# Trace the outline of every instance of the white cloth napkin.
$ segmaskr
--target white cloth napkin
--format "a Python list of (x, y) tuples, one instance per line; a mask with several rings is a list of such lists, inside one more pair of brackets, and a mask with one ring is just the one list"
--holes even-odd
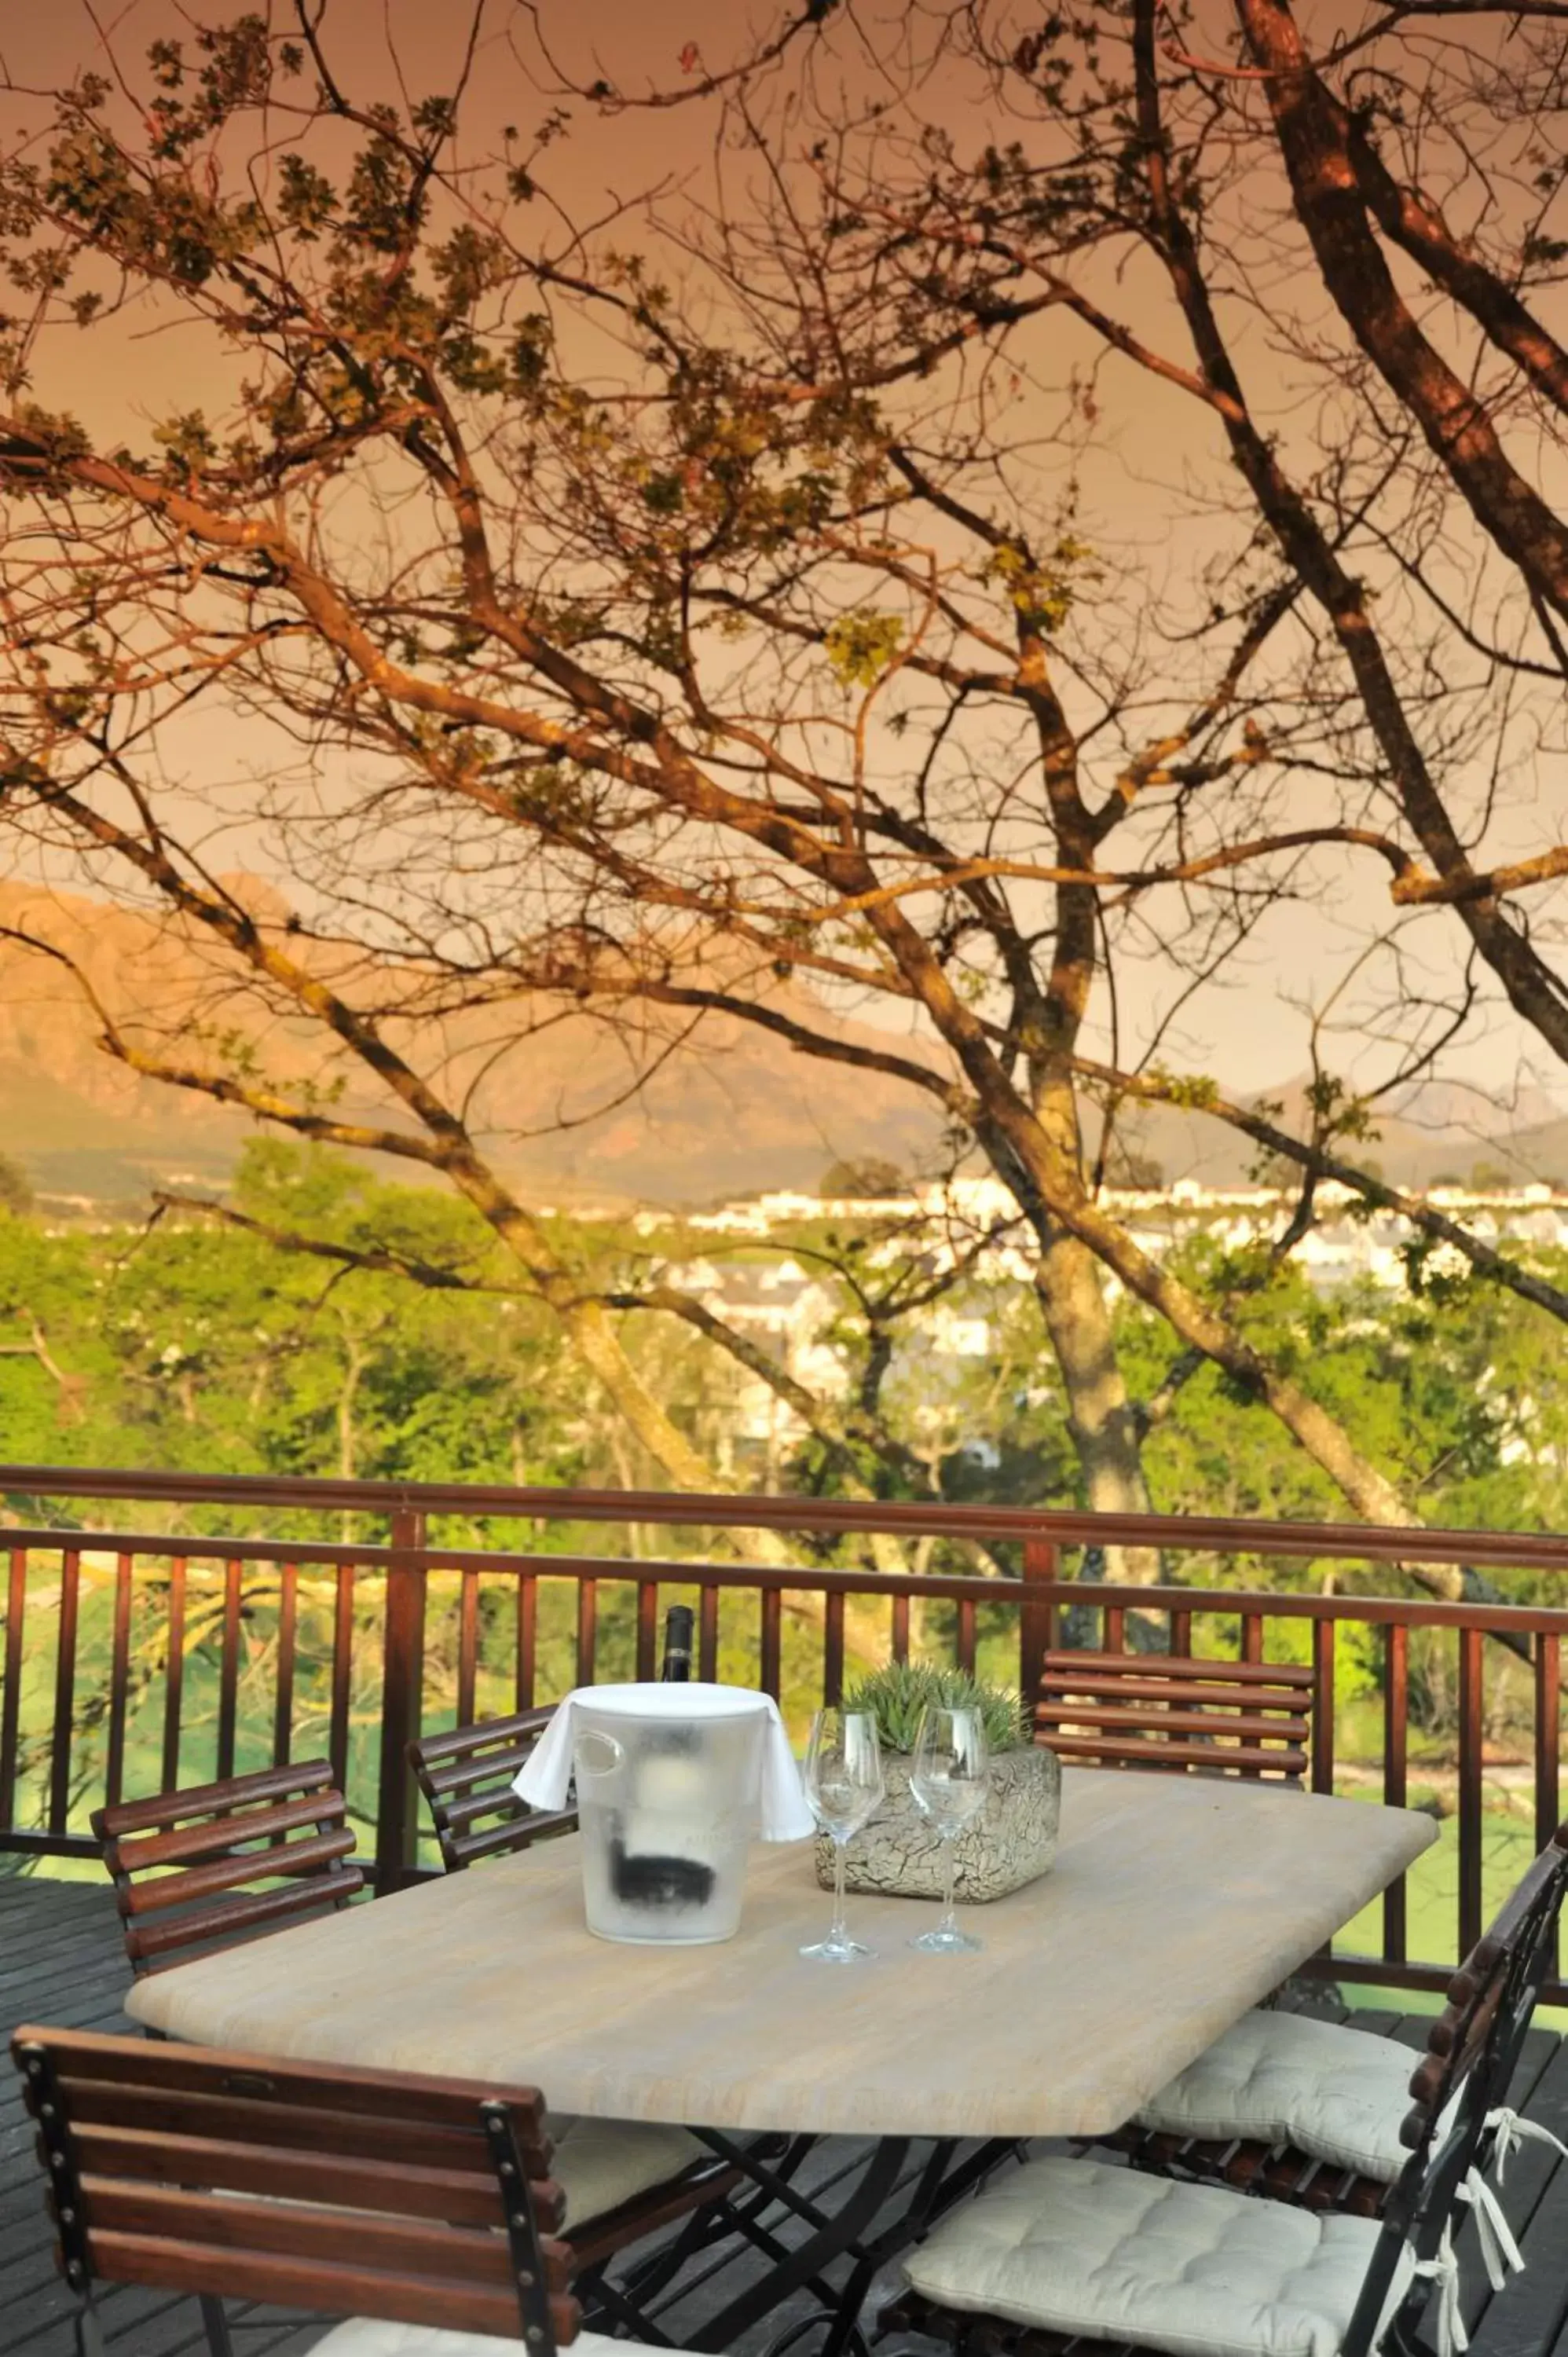
[(694, 1718), (733, 1713), (743, 1699), (766, 1715), (759, 1799), (759, 1836), (768, 1842), (788, 1842), (808, 1837), (816, 1827), (776, 1701), (758, 1691), (694, 1682), (680, 1684), (615, 1685), (576, 1688), (564, 1698), (511, 1788), (531, 1807), (553, 1812), (566, 1806), (575, 1755), (575, 1706), (580, 1701), (602, 1704), (609, 1696), (674, 1717), (688, 1714)]

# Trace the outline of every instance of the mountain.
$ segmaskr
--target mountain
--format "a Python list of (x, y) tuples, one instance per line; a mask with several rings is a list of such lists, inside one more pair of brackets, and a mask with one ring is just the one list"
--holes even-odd
[[(1484, 1132), (1431, 1128), (1389, 1114), (1376, 1117), (1377, 1137), (1340, 1147), (1345, 1159), (1377, 1168), (1394, 1185), (1422, 1188), (1444, 1176), (1465, 1177), (1478, 1161), (1492, 1162), (1522, 1180), (1568, 1170), (1568, 1151), (1540, 1166), (1522, 1148), (1522, 1138), (1487, 1136)], [(1167, 1185), (1186, 1177), (1217, 1188), (1246, 1183), (1259, 1160), (1261, 1149), (1243, 1134), (1200, 1114), (1166, 1106), (1129, 1107), (1117, 1125), (1125, 1146), (1158, 1165)], [(1309, 1134), (1305, 1082), (1298, 1079), (1267, 1093), (1283, 1110), (1268, 1116), (1280, 1127), (1298, 1136)], [(1243, 1107), (1258, 1101), (1240, 1098)]]
[[(936, 1108), (896, 1079), (797, 1053), (779, 1037), (719, 1013), (692, 1028), (682, 1013), (644, 1008), (618, 1029), (568, 1001), (533, 1000), (503, 1014), (466, 1017), (417, 1041), (420, 1068), (446, 1056), (450, 1089), (474, 1088), (473, 1121), (499, 1168), (530, 1199), (582, 1204), (700, 1204), (771, 1188), (812, 1188), (832, 1161), (875, 1157), (912, 1169), (932, 1167), (941, 1137)], [(297, 1083), (320, 1071), (320, 1042), (296, 1021), (235, 1001), (204, 942), (177, 936), (135, 910), (0, 881), (0, 1148), (22, 1164), (41, 1193), (98, 1203), (142, 1200), (160, 1182), (220, 1186), (253, 1125), (204, 1095), (132, 1072), (96, 1045), (102, 1025), (69, 970), (15, 938), (19, 932), (66, 949), (109, 1014), (259, 1043), (267, 1072)], [(1520, 1178), (1568, 1175), (1568, 1118), (1541, 1090), (1495, 1114), (1477, 1092), (1445, 1082), (1425, 1084), (1379, 1122), (1380, 1137), (1357, 1151), (1396, 1183), (1420, 1185), (1488, 1160)], [(1157, 1164), (1167, 1184), (1187, 1176), (1216, 1186), (1243, 1181), (1258, 1157), (1249, 1139), (1200, 1114), (1170, 1107), (1125, 1108), (1118, 1129), (1125, 1145)], [(909, 1053), (907, 1040), (829, 1014), (800, 982), (779, 980), (770, 1000), (777, 1011), (853, 1041)], [(350, 1117), (385, 1120), (350, 1068), (340, 1109)], [(1305, 1083), (1278, 1088), (1285, 1127), (1305, 1131)], [(248, 904), (265, 910), (269, 888), (244, 877), (224, 879)]]
[[(496, 1039), (495, 1017), (457, 1026), (421, 1041), (421, 1061), (447, 1055), (455, 1084), (476, 1086), (477, 1126), (503, 1171), (532, 1196), (575, 1202), (699, 1204), (758, 1188), (814, 1186), (831, 1161), (877, 1156), (910, 1167), (929, 1161), (941, 1128), (934, 1108), (894, 1079), (799, 1054), (781, 1039), (725, 1015), (706, 1016), (693, 1033), (687, 1017), (650, 1009), (619, 1032), (567, 1002), (527, 1009), (532, 1031), (481, 1079)], [(253, 1125), (203, 1095), (131, 1072), (95, 1044), (102, 1026), (67, 969), (5, 933), (26, 932), (69, 951), (109, 1014), (124, 1022), (138, 1014), (263, 1040), (267, 1070), (297, 1082), (317, 1067), (318, 1046), (297, 1024), (236, 1006), (201, 943), (174, 937), (136, 911), (0, 881), (0, 1148), (22, 1164), (41, 1193), (105, 1201), (144, 1199), (151, 1187), (180, 1178), (220, 1184)], [(798, 985), (780, 983), (772, 1004), (818, 1028), (886, 1049), (889, 1036), (831, 1016)], [(349, 1117), (385, 1118), (350, 1073), (340, 1110)]]

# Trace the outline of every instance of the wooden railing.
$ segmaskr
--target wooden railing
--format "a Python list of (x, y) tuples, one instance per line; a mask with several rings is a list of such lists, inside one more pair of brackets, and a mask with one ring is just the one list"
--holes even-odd
[[(1568, 1598), (1568, 1542), (1540, 1534), (1430, 1531), (819, 1500), (159, 1476), (0, 1466), (0, 1492), (24, 1518), (0, 1532), (5, 1610), (0, 1661), (0, 1852), (75, 1858), (95, 1854), (85, 1819), (97, 1802), (326, 1750), (373, 1848), (378, 1889), (392, 1889), (418, 1866), (418, 1825), (404, 1752), (418, 1730), (547, 1700), (569, 1684), (653, 1673), (663, 1608), (679, 1595), (697, 1604), (698, 1674), (748, 1677), (799, 1711), (836, 1697), (855, 1662), (917, 1650), (1033, 1688), (1039, 1656), (1066, 1631), (1071, 1641), (1312, 1661), (1316, 1677), (1311, 1783), (1402, 1804), (1424, 1785), (1455, 1824), (1438, 1872), (1454, 1874), (1438, 1935), (1424, 1891), (1425, 1953), (1412, 1954), (1412, 1889), (1403, 1878), (1384, 1895), (1378, 1945), (1332, 1959), (1341, 1976), (1412, 1988), (1439, 1986), (1524, 1858), (1558, 1824), (1562, 1651), (1568, 1613), (1550, 1601), (1436, 1601), (1402, 1577), (1398, 1594), (1342, 1593), (1357, 1566), (1456, 1566), (1505, 1590), (1523, 1574)], [(1082, 1549), (1158, 1548), (1166, 1584), (1111, 1587), (1062, 1576)], [(1218, 1566), (1236, 1558), (1333, 1573), (1330, 1593), (1223, 1587)], [(822, 1558), (872, 1537), (980, 1567), (901, 1573)], [(1487, 1706), (1509, 1680), (1528, 1739), (1511, 1768), (1487, 1761)], [(585, 1526), (607, 1524), (639, 1549), (664, 1532), (663, 1554), (561, 1551)], [(231, 1534), (268, 1521), (355, 1526), (341, 1539)], [(800, 1561), (746, 1562), (745, 1534), (783, 1534)], [(91, 1527), (86, 1518), (112, 1501), (177, 1528)], [(1358, 1757), (1339, 1756), (1347, 1684), (1359, 1688)], [(442, 1544), (439, 1523), (484, 1524), (487, 1544)], [(1438, 1745), (1431, 1738), (1435, 1688), (1450, 1695)], [(510, 1524), (523, 1544), (489, 1543)]]

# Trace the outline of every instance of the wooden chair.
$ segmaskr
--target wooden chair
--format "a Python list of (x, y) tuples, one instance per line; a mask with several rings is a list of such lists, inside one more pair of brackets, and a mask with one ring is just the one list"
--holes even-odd
[(98, 1809), (91, 1821), (116, 1889), (127, 1954), (137, 1975), (167, 1968), (216, 1943), (252, 1936), (326, 1908), (341, 1909), (364, 1885), (362, 1870), (347, 1862), (357, 1846), (328, 1763), (320, 1760), (253, 1773)]
[(1219, 1772), (1300, 1783), (1305, 1771), (1315, 1677), (1310, 1667), (1242, 1663), (1164, 1654), (1052, 1651), (1044, 1655), (1035, 1712), (1036, 1737), (1068, 1761), (1092, 1766)]
[[(1220, 2182), (1315, 2211), (1378, 2216), (1401, 2172), (1398, 2048), (1351, 2027), (1322, 2021), (1305, 2025), (1316, 2055), (1309, 2075), (1290, 2050), (1293, 2017), (1268, 2011), (1246, 2017), (1147, 2107), (1147, 2113), (1114, 2137), (1098, 2140), (1128, 2154), (1136, 2169), (1203, 2181)], [(1280, 2107), (1270, 2135), (1261, 2136), (1256, 2117), (1236, 2116), (1223, 2135), (1186, 2136), (1167, 2126), (1185, 2082), (1202, 2072), (1211, 2110), (1214, 2088), (1225, 2083), (1227, 2050), (1237, 2048), (1230, 2083), (1236, 2087), (1268, 2087), (1268, 2102)], [(1515, 1910), (1528, 1907), (1532, 1880), (1552, 1874), (1553, 1857), (1568, 1851), (1568, 1824), (1564, 1822), (1488, 1936), (1506, 1940)], [(1380, 2125), (1360, 2055), (1375, 2046), (1386, 2055), (1389, 2113)], [(1333, 2088), (1342, 2053), (1348, 2062), (1352, 2101), (1349, 2119), (1341, 2126), (1323, 2089)], [(1356, 2167), (1344, 2166), (1348, 2147), (1366, 2147)], [(1332, 2159), (1314, 2144), (1337, 2148)]]
[[(1303, 2288), (1304, 2244), (1290, 2207), (1212, 2184), (1165, 2189), (1178, 2197), (1155, 2233), (1137, 2222), (1101, 2286), (1082, 2276), (1138, 2207), (1149, 2181), (1135, 2171), (1077, 2158), (1031, 2162), (942, 2221), (907, 2266), (910, 2287), (879, 2321), (940, 2339), (967, 2357), (1147, 2357), (1126, 2319), (1138, 2314), (1164, 2334), (1178, 2329), (1195, 2351), (1208, 2341), (1237, 2351), (1267, 2346), (1310, 2346), (1338, 2357), (1412, 2357), (1429, 2347), (1419, 2328), (1435, 2292), (1441, 2347), (1463, 2350), (1460, 2260), (1454, 2244), (1464, 2222), (1496, 2201), (1483, 2173), (1506, 2121), (1508, 2096), (1541, 1986), (1553, 1965), (1558, 1922), (1568, 1885), (1568, 1847), (1561, 1832), (1534, 1862), (1487, 1934), (1453, 1978), (1411, 2080), (1400, 2138), (1409, 2156), (1377, 2222), (1351, 2217), (1337, 2221), (1335, 2278)], [(1494, 2283), (1518, 2255), (1477, 2235)], [(1057, 2231), (1030, 2247), (1027, 2212)], [(1078, 2240), (1059, 2223), (1069, 2204), (1084, 2227)], [(1227, 2247), (1234, 2245), (1238, 2288), (1227, 2284)], [(1195, 2297), (1211, 2311), (1201, 2323), (1192, 2312)], [(1293, 2309), (1288, 2333), (1274, 2301)], [(1079, 2278), (1069, 2295), (1062, 2277), (1075, 2268)]]
[(524, 1849), (537, 1840), (576, 1828), (575, 1811), (546, 1812), (532, 1811), (510, 1790), (513, 1779), (526, 1763), (554, 1710), (550, 1706), (457, 1728), (409, 1744), (408, 1758), (433, 1819), (446, 1872), (462, 1870), (477, 1860)]
[(346, 2319), (317, 2344), (317, 2357), (366, 2357), (387, 2341), (377, 2320), (493, 2336), (517, 2357), (547, 2357), (574, 2340), (594, 2357), (621, 2357), (641, 2344), (577, 2335), (582, 2312), (572, 2288), (577, 2256), (556, 2232), (562, 2212), (541, 2096), (529, 2089), (281, 2061), (270, 2057), (26, 2026), (11, 2040), (48, 2180), (60, 2267), (78, 2301), (78, 2357), (104, 2357), (104, 2320), (94, 2294), (104, 2282), (205, 2295), (215, 2357), (231, 2357), (221, 2299), (267, 2300)]

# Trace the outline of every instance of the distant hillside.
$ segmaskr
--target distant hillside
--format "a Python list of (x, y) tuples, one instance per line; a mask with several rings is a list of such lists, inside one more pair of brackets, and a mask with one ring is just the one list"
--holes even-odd
[[(700, 1203), (758, 1187), (812, 1185), (834, 1158), (882, 1156), (902, 1165), (926, 1162), (938, 1146), (939, 1119), (910, 1090), (875, 1074), (798, 1055), (783, 1041), (728, 1017), (707, 1017), (684, 1045), (685, 1019), (654, 1011), (639, 1018), (639, 1035), (618, 1035), (575, 1008), (534, 1008), (536, 1036), (520, 1043), (479, 1090), (479, 1125), (503, 1169), (532, 1193), (563, 1200)], [(220, 1181), (252, 1125), (202, 1095), (132, 1074), (98, 1049), (92, 1013), (60, 966), (12, 941), (0, 940), (0, 1146), (23, 1164), (39, 1190), (109, 1200), (144, 1197), (149, 1187), (182, 1173)], [(155, 1008), (171, 1017), (211, 995), (212, 977), (199, 950), (167, 939), (137, 913), (0, 883), (0, 921), (69, 946), (114, 1014)], [(297, 1028), (267, 1028), (268, 1061), (296, 1078), (312, 1066), (316, 1049)], [(497, 1037), (493, 1015), (467, 1040), (446, 1039), (457, 1074), (467, 1077)], [(776, 1002), (822, 1028), (831, 1022), (819, 1005), (780, 984)], [(230, 1003), (205, 1019), (254, 1033), (260, 1026)], [(349, 1075), (349, 1114), (374, 1114)], [(887, 1039), (844, 1022), (842, 1037)], [(639, 1065), (650, 1073), (644, 1088), (628, 1095)]]
[[(1568, 1115), (1509, 1133), (1501, 1115), (1494, 1115), (1497, 1130), (1485, 1128), (1485, 1109), (1472, 1092), (1454, 1092), (1454, 1118), (1444, 1120), (1442, 1096), (1429, 1113), (1425, 1103), (1418, 1104), (1419, 1118), (1385, 1114), (1376, 1118), (1377, 1138), (1343, 1149), (1348, 1159), (1375, 1166), (1394, 1184), (1422, 1188), (1444, 1176), (1465, 1178), (1479, 1161), (1494, 1164), (1518, 1181), (1568, 1177)], [(1215, 1187), (1242, 1183), (1258, 1161), (1259, 1149), (1243, 1134), (1197, 1114), (1163, 1106), (1144, 1106), (1125, 1114), (1119, 1129), (1124, 1143), (1159, 1166), (1167, 1183), (1187, 1177)], [(1270, 1092), (1283, 1108), (1278, 1125), (1298, 1135), (1308, 1130), (1304, 1083), (1298, 1080)]]
[[(725, 1016), (707, 1017), (688, 1038), (683, 1017), (646, 1009), (620, 1034), (575, 1007), (534, 1004), (534, 1036), (521, 1040), (477, 1087), (477, 1123), (498, 1163), (534, 1200), (696, 1206), (765, 1189), (813, 1187), (832, 1160), (876, 1157), (912, 1169), (930, 1168), (940, 1146), (936, 1111), (891, 1078), (799, 1055), (779, 1039)], [(97, 1047), (93, 1015), (63, 969), (13, 941), (0, 940), (0, 1147), (22, 1163), (41, 1192), (111, 1203), (143, 1199), (155, 1184), (183, 1178), (220, 1185), (252, 1125), (204, 1096), (130, 1073)], [(121, 1018), (141, 1010), (173, 1018), (197, 1006), (208, 1023), (264, 1037), (268, 1069), (295, 1079), (317, 1068), (320, 1046), (298, 1027), (251, 1014), (223, 996), (201, 944), (172, 939), (136, 912), (0, 882), (0, 922), (69, 946), (106, 1006)], [(1485, 1108), (1473, 1092), (1444, 1086), (1423, 1090), (1364, 1151), (1395, 1182), (1419, 1185), (1492, 1159), (1519, 1178), (1568, 1176), (1568, 1122), (1538, 1092), (1519, 1109), (1531, 1125), (1488, 1136)], [(1167, 1183), (1186, 1176), (1219, 1185), (1243, 1179), (1256, 1157), (1250, 1141), (1201, 1115), (1156, 1106), (1123, 1115), (1123, 1139), (1158, 1165)], [(456, 1084), (476, 1076), (497, 1042), (497, 1017), (444, 1035)], [(832, 1020), (799, 985), (780, 982), (773, 1003), (822, 1028)], [(349, 1072), (345, 1111), (384, 1119)], [(1285, 1126), (1302, 1126), (1302, 1088), (1283, 1086)], [(840, 1036), (886, 1047), (887, 1033), (843, 1021)], [(259, 899), (267, 888), (236, 879)]]

